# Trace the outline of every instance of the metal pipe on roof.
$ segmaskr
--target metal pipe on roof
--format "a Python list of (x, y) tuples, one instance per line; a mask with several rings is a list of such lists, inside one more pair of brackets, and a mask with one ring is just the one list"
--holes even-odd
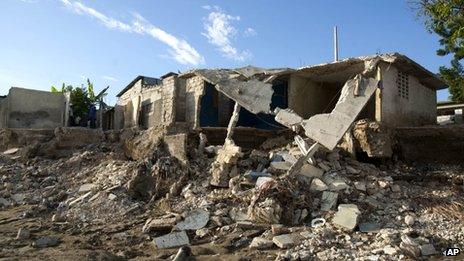
[(333, 30), (334, 38), (334, 61), (337, 62), (338, 60), (338, 33), (337, 26), (334, 26)]

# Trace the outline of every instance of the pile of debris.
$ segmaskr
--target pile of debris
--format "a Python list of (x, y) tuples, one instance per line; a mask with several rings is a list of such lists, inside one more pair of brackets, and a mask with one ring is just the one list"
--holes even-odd
[[(224, 146), (211, 146), (197, 140), (189, 140), (188, 164), (171, 155), (161, 140), (150, 138), (153, 144), (145, 146), (151, 152), (135, 160), (130, 157), (128, 140), (90, 144), (56, 160), (41, 156), (29, 158), (20, 152), (28, 147), (7, 150), (0, 156), (1, 166), (0, 206), (3, 212), (0, 225), (6, 233), (1, 245), (1, 255), (7, 257), (35, 255), (37, 248), (57, 247), (62, 249), (77, 248), (106, 250), (115, 257), (130, 258), (141, 256), (162, 259), (184, 260), (180, 256), (202, 256), (215, 255), (223, 257), (274, 258), (278, 260), (339, 259), (364, 259), (368, 260), (414, 258), (436, 254), (445, 247), (463, 247), (464, 238), (462, 193), (438, 186), (434, 180), (414, 183), (414, 169), (400, 164), (380, 167), (357, 161), (339, 149), (330, 151), (321, 147), (310, 156), (304, 154), (314, 148), (314, 142), (297, 136), (296, 140), (283, 142), (281, 137), (269, 140), (259, 148), (244, 150), (228, 140)], [(79, 236), (81, 241), (88, 236), (86, 243), (82, 246), (66, 238), (68, 234)], [(135, 137), (140, 140), (153, 134), (149, 131), (140, 131)], [(21, 210), (19, 217), (7, 217), (7, 213)], [(441, 202), (442, 209), (426, 200), (428, 198)], [(27, 243), (33, 248), (19, 251)]]

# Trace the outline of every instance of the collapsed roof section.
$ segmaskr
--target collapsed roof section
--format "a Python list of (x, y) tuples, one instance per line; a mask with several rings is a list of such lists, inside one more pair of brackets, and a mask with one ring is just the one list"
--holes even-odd
[[(296, 70), (287, 68), (281, 69), (265, 69), (251, 66), (235, 69), (195, 70), (184, 73), (179, 77), (187, 78), (193, 76), (199, 76), (209, 83), (213, 84), (217, 90), (254, 114), (263, 113), (276, 115), (276, 120), (285, 126), (292, 128), (300, 125), (305, 131), (306, 136), (332, 150), (338, 143), (374, 93), (378, 85), (378, 80), (374, 79), (377, 66), (380, 62), (393, 64), (409, 74), (416, 75), (426, 87), (433, 89), (441, 89), (446, 87), (441, 79), (404, 55), (394, 53), (389, 54), (351, 58), (340, 61), (301, 68)], [(339, 99), (332, 113), (317, 114), (307, 119), (303, 119), (291, 110), (277, 110), (273, 113), (270, 109), (273, 93), (272, 82), (280, 76), (294, 74), (316, 81), (333, 82), (345, 82)]]
[(182, 74), (181, 77), (188, 77), (194, 75), (202, 77), (207, 82), (214, 85), (217, 90), (236, 102), (243, 107), (255, 114), (262, 113), (271, 113), (270, 106), (273, 93), (272, 85), (270, 82), (277, 76), (294, 70), (288, 69), (273, 69), (269, 70), (251, 66), (235, 69), (219, 69), (215, 70), (204, 69), (196, 70)]

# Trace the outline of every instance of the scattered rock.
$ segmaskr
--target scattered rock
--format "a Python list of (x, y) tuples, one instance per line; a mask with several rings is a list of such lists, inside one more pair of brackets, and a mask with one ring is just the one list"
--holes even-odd
[(438, 253), (432, 244), (424, 244), (419, 247), (420, 249), (421, 254), (424, 256), (434, 255)]
[(292, 247), (294, 244), (293, 234), (283, 234), (282, 235), (274, 236), (272, 240), (279, 248), (284, 249)]
[(209, 220), (210, 215), (208, 211), (201, 209), (197, 209), (188, 213), (184, 220), (176, 224), (175, 228), (179, 230), (196, 230), (205, 227)]
[(406, 215), (404, 219), (404, 220), (406, 224), (406, 225), (410, 226), (414, 225), (415, 221), (415, 218), (411, 215)]
[(89, 183), (81, 185), (78, 191), (80, 193), (88, 192), (92, 190), (95, 186), (95, 185), (91, 183)]
[(171, 230), (177, 222), (177, 218), (175, 217), (160, 217), (162, 218), (147, 219), (147, 220), (142, 228), (142, 233), (147, 233), (159, 231), (164, 231)]
[(268, 249), (272, 247), (274, 243), (274, 242), (265, 238), (261, 237), (254, 237), (249, 247), (252, 248), (262, 250)]
[(314, 178), (311, 183), (310, 187), (310, 191), (324, 191), (328, 189), (327, 185), (321, 180), (318, 178)]
[(156, 248), (162, 249), (165, 248), (169, 248), (178, 247), (180, 246), (189, 245), (190, 243), (189, 239), (185, 231), (181, 231), (179, 232), (173, 232), (169, 234), (154, 238), (153, 242)]
[(341, 204), (338, 206), (338, 210), (333, 219), (333, 223), (337, 226), (348, 230), (354, 230), (357, 225), (360, 212), (357, 206), (353, 204)]
[(323, 176), (324, 170), (307, 163), (305, 163), (300, 170), (299, 174), (305, 177), (310, 178), (320, 178)]
[(383, 248), (383, 252), (388, 255), (393, 255), (397, 254), (398, 251), (397, 250), (395, 247), (388, 245)]
[(24, 228), (20, 228), (18, 231), (16, 238), (17, 239), (21, 240), (28, 239), (30, 236), (30, 232), (29, 230)]
[(368, 222), (364, 223), (360, 223), (359, 226), (359, 231), (366, 233), (378, 233), (380, 230), (380, 225), (378, 223), (372, 222)]
[(60, 239), (56, 237), (48, 236), (44, 237), (41, 237), (36, 240), (33, 244), (34, 247), (41, 248), (57, 246), (60, 242)]
[(321, 202), (321, 210), (324, 211), (328, 211), (332, 209), (336, 204), (338, 199), (338, 193), (336, 192), (325, 191), (322, 193)]

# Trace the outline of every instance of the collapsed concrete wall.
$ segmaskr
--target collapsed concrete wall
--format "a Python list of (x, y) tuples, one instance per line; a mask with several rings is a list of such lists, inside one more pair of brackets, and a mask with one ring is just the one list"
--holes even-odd
[(7, 98), (2, 101), (2, 109), (5, 119), (5, 123), (4, 127), (13, 128), (49, 129), (65, 126), (66, 122), (67, 101), (65, 95), (61, 93), (56, 93), (12, 87), (9, 92)]

